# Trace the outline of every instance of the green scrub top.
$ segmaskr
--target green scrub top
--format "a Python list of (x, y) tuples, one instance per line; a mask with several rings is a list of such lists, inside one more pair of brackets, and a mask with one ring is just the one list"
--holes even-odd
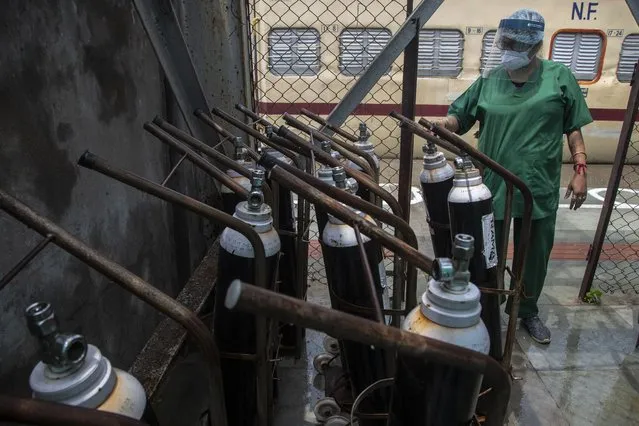
[[(522, 179), (531, 190), (534, 198), (533, 219), (539, 219), (555, 214), (558, 207), (562, 153), (563, 135), (579, 129), (593, 121), (578, 83), (572, 73), (565, 65), (547, 60), (540, 60), (540, 65), (523, 86), (519, 87), (512, 82), (503, 68), (498, 68), (485, 77), (481, 77), (449, 107), (448, 114), (456, 117), (460, 126), (459, 133), (463, 134), (469, 131), (477, 120), (480, 124), (478, 147), (481, 151)], [(504, 216), (506, 186), (504, 180), (489, 169), (485, 169), (484, 182), (492, 192), (495, 220), (502, 220)], [(512, 217), (523, 217), (523, 199), (520, 192), (514, 189)]]

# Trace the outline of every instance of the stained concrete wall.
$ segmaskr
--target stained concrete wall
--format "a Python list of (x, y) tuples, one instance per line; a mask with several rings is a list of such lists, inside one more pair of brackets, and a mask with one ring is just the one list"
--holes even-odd
[[(141, 129), (143, 123), (158, 114), (176, 118), (160, 68), (131, 0), (69, 1), (41, 4), (12, 0), (3, 6), (0, 25), (0, 187), (90, 245), (172, 296), (177, 294), (215, 233), (211, 224), (99, 174), (75, 165), (85, 148), (119, 166), (160, 183), (175, 160), (168, 149)], [(27, 331), (22, 311), (32, 301), (41, 300), (53, 303), (64, 330), (82, 332), (119, 367), (128, 368), (160, 318), (157, 312), (52, 244), (0, 294), (0, 390), (24, 391), (28, 372), (37, 358), (37, 344)], [(229, 109), (242, 98), (241, 54), (228, 57), (229, 50), (210, 50), (240, 36), (227, 33), (228, 17), (239, 26), (229, 9), (214, 2), (184, 2), (189, 8), (181, 23), (192, 30), (187, 38), (210, 103)], [(0, 274), (6, 273), (41, 237), (0, 211)], [(203, 201), (213, 201), (215, 192), (209, 178), (185, 163), (169, 184)]]

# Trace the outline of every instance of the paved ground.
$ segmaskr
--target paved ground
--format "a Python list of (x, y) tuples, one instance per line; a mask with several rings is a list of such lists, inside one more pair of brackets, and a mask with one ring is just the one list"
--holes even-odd
[[(639, 425), (639, 355), (635, 348), (638, 333), (637, 318), (639, 300), (634, 292), (604, 294), (601, 306), (586, 305), (576, 300), (586, 264), (585, 257), (596, 228), (610, 168), (605, 166), (592, 166), (589, 171), (589, 197), (584, 208), (576, 212), (561, 207), (558, 216), (555, 247), (546, 284), (540, 300), (542, 318), (552, 331), (553, 341), (548, 347), (533, 343), (524, 331), (518, 330), (517, 341), (513, 358), (514, 374), (521, 379), (514, 382), (507, 424), (531, 426), (542, 425)], [(316, 377), (311, 360), (316, 354), (324, 352), (322, 345), (323, 335), (309, 331), (305, 353), (306, 357), (299, 361), (285, 360), (280, 369), (281, 383), (281, 399), (277, 409), (277, 426), (302, 425), (314, 425), (315, 421), (312, 411), (315, 401), (324, 396), (321, 390), (321, 378)], [(431, 249), (425, 222), (423, 206), (417, 193), (411, 213), (411, 223), (419, 238), (420, 251), (431, 255)], [(326, 286), (315, 282), (310, 288), (308, 301), (328, 305)], [(567, 167), (561, 181), (564, 187), (567, 183), (571, 171)], [(420, 277), (419, 293), (423, 291), (426, 278)], [(421, 166), (416, 161), (414, 179), (418, 176)], [(632, 241), (628, 249), (636, 256), (637, 251)], [(629, 204), (627, 214), (632, 215), (634, 206)], [(634, 224), (628, 228), (634, 233)], [(504, 314), (504, 327), (507, 318)]]

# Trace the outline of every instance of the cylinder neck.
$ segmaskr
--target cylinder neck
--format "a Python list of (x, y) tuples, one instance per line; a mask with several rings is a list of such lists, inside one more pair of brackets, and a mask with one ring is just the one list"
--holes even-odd
[(51, 371), (57, 374), (69, 374), (78, 369), (82, 364), (86, 356), (87, 348), (86, 340), (83, 336), (78, 334), (62, 333), (59, 331), (58, 322), (53, 309), (49, 303), (43, 302), (36, 302), (26, 308), (25, 313), (28, 327), (32, 335), (38, 338), (40, 344), (42, 361), (47, 367)]
[(247, 200), (237, 204), (235, 212), (235, 216), (252, 226), (259, 233), (265, 232), (271, 230), (273, 221), (270, 207), (264, 203), (264, 198), (262, 190), (262, 186), (264, 182), (265, 175), (265, 171), (261, 169), (252, 169), (251, 189)]
[(455, 160), (455, 173), (453, 182), (454, 186), (470, 186), (479, 185), (483, 183), (479, 169), (475, 168), (472, 162), (468, 156), (458, 157)]
[(444, 154), (438, 150), (435, 144), (431, 142), (427, 142), (422, 148), (424, 154), (423, 159), (423, 170), (433, 170), (445, 166), (447, 163)]
[(241, 137), (235, 137), (234, 140), (234, 160), (240, 162), (245, 160), (246, 156), (246, 149), (243, 142)]
[(367, 128), (367, 125), (364, 123), (359, 123), (359, 137), (357, 142), (355, 142), (355, 146), (360, 149), (370, 154), (374, 154), (374, 147), (369, 140), (371, 135)]
[(459, 328), (469, 327), (479, 322), (481, 310), (479, 289), (470, 282), (470, 273), (468, 269), (474, 250), (474, 237), (464, 234), (459, 234), (455, 236), (452, 253), (453, 259), (439, 258), (434, 261), (432, 274), (433, 278), (429, 284), (428, 289), (422, 296), (421, 311), (429, 319), (441, 325)]

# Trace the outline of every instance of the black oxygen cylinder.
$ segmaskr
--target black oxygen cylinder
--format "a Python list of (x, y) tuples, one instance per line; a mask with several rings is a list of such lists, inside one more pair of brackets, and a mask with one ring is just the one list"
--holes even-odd
[[(490, 344), (487, 330), (480, 317), (480, 293), (477, 287), (468, 281), (468, 265), (472, 257), (474, 242), (470, 235), (456, 235), (453, 251), (454, 260), (439, 258), (435, 260), (438, 267), (433, 269), (433, 277), (421, 299), (420, 304), (409, 313), (402, 324), (403, 330), (486, 354), (488, 353)], [(387, 426), (469, 426), (473, 419), (482, 381), (482, 375), (438, 362), (398, 354), (391, 406)]]
[[(474, 255), (469, 268), (471, 275), (471, 281), (479, 287), (497, 288), (497, 255), (494, 219), (492, 203), (492, 195), (488, 187), (484, 185), (479, 170), (475, 168), (469, 158), (456, 158), (455, 163), (456, 167), (453, 188), (450, 192), (448, 198), (451, 232), (452, 236), (461, 233), (473, 236), (475, 240)], [(490, 356), (501, 361), (502, 353), (500, 308), (499, 295), (482, 293), (481, 298), (482, 311), (481, 316), (489, 332), (491, 342)]]
[(434, 252), (435, 258), (451, 256), (451, 235), (448, 208), (448, 196), (453, 186), (454, 169), (446, 160), (442, 152), (438, 151), (434, 143), (428, 142), (423, 148), (424, 155), (423, 160), (423, 170), (420, 176), (421, 189)]
[[(233, 215), (236, 207), (243, 199), (231, 189), (223, 185), (222, 184), (221, 193), (223, 211), (228, 214)], [(236, 137), (234, 141), (234, 160), (239, 164), (250, 169), (253, 166), (251, 162), (246, 160), (246, 150), (242, 141), (241, 137)], [(235, 170), (229, 169), (225, 173), (248, 191), (250, 191), (251, 187), (250, 179), (236, 172)]]
[[(362, 265), (361, 257), (354, 229), (330, 215), (322, 233), (321, 243), (332, 307), (335, 309), (376, 321), (373, 302), (370, 298)], [(341, 360), (349, 379), (354, 398), (370, 385), (377, 381), (390, 376), (388, 353), (384, 350), (355, 342), (341, 340)], [(377, 301), (383, 307), (383, 291), (377, 266), (381, 260), (379, 244), (362, 235), (363, 244), (373, 277)], [(363, 402), (359, 409), (360, 413), (387, 413), (390, 393), (386, 388), (374, 393)], [(333, 177), (337, 186), (345, 189), (345, 175), (342, 167), (335, 167)], [(361, 426), (376, 426), (383, 425), (384, 421), (367, 419), (365, 414), (359, 416)], [(361, 214), (374, 224), (372, 217)]]
[[(224, 297), (232, 281), (238, 279), (254, 283), (255, 254), (250, 242), (240, 233), (227, 227), (222, 233), (218, 261), (218, 275), (216, 289), (214, 322), (213, 327), (216, 340), (221, 352), (227, 354), (256, 354), (256, 342), (255, 315), (228, 310), (224, 305)], [(257, 387), (256, 378), (257, 372), (253, 361), (235, 359), (231, 356), (222, 356), (221, 363), (228, 420), (228, 425), (254, 426), (257, 410), (256, 391)], [(251, 225), (258, 234), (263, 243), (267, 262), (266, 282), (269, 287), (273, 284), (277, 260), (281, 245), (279, 236), (273, 226), (270, 207), (263, 203), (263, 198), (260, 187), (264, 177), (264, 170), (253, 170), (253, 186), (248, 200), (237, 204), (234, 216)]]

